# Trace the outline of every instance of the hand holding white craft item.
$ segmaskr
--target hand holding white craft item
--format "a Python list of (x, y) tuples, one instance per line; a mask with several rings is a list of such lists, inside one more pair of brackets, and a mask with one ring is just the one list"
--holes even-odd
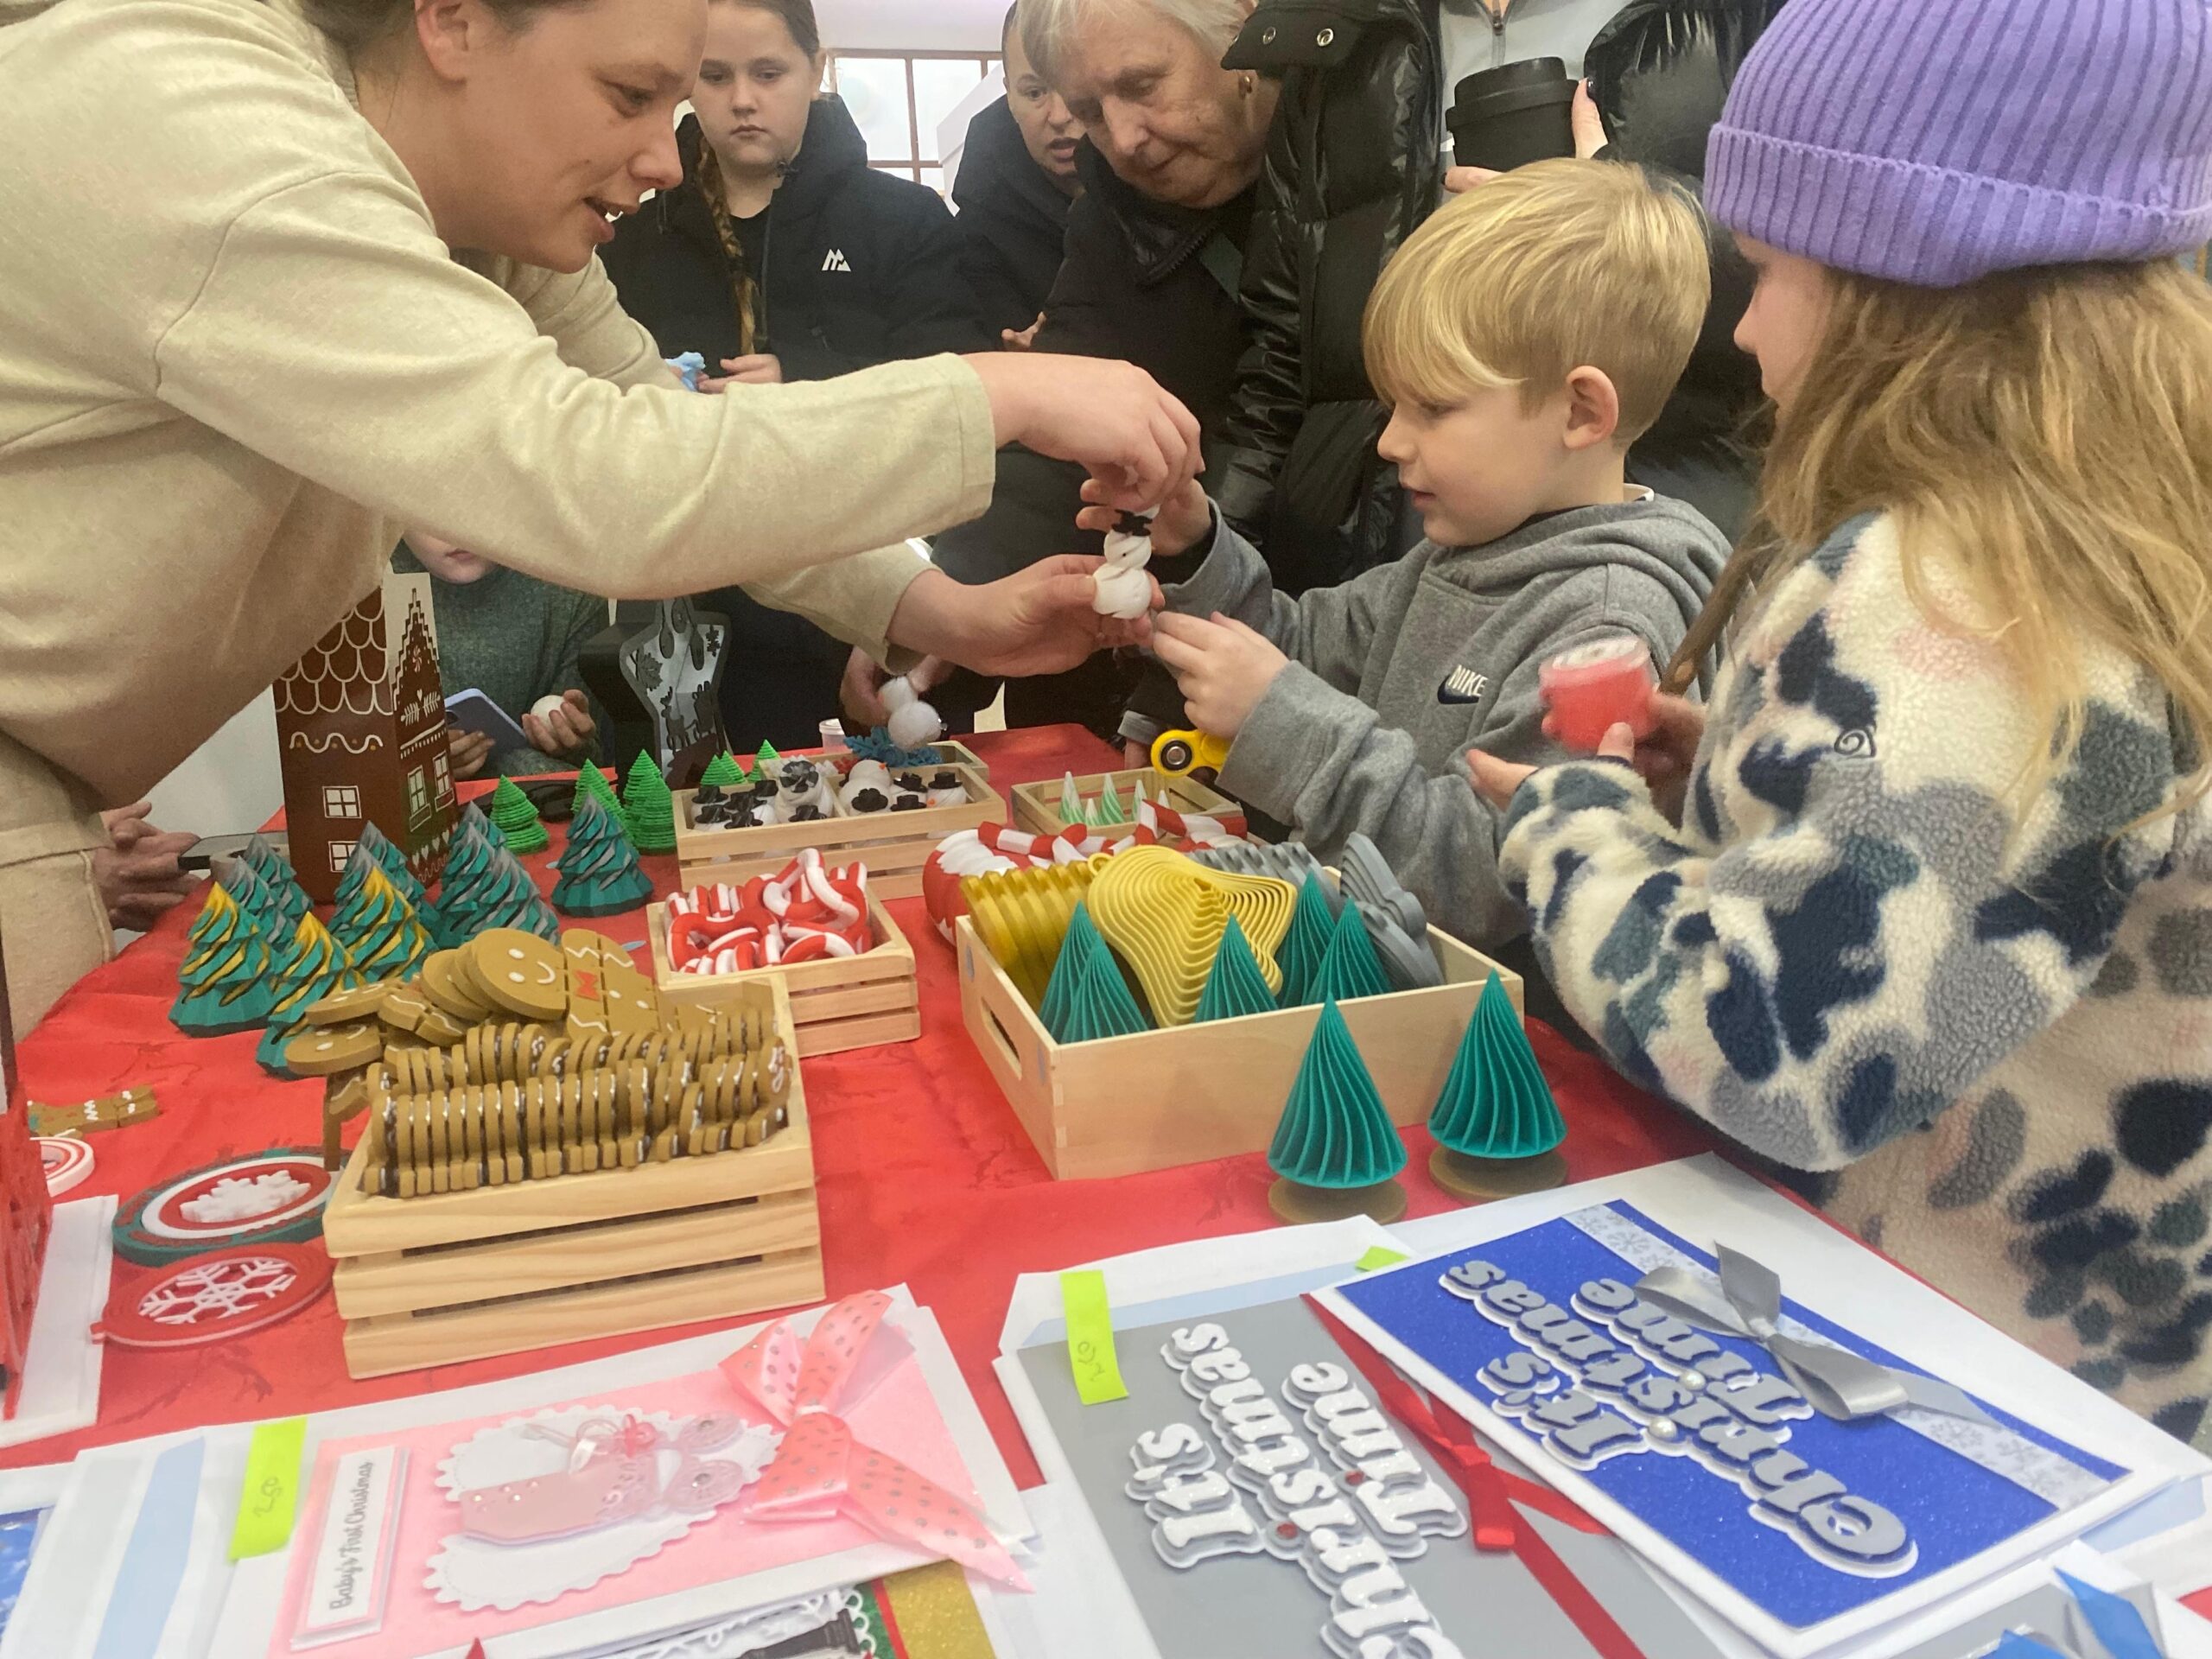
[(906, 677), (902, 675), (886, 681), (880, 693), (888, 714), (886, 730), (892, 742), (901, 749), (911, 750), (929, 745), (944, 735), (946, 726), (936, 709), (921, 697)]
[(1107, 533), (1103, 549), (1105, 563), (1094, 575), (1094, 609), (1101, 614), (1130, 621), (1142, 616), (1150, 608), (1151, 582), (1145, 570), (1153, 550), (1150, 529), (1157, 507), (1140, 512), (1124, 512), (1116, 529)]

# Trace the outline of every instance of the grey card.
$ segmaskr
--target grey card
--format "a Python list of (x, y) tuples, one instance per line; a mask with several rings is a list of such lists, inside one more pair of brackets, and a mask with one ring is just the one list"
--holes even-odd
[[(1293, 1299), (1198, 1320), (1118, 1332), (1115, 1340), (1128, 1398), (1087, 1408), (1078, 1402), (1064, 1345), (1050, 1342), (1022, 1350), (1019, 1357), (1163, 1659), (1445, 1659), (1505, 1655), (1579, 1659), (1595, 1649), (1516, 1554), (1474, 1548), (1464, 1496), (1413, 1436), (1373, 1402), (1371, 1391), (1306, 1303)], [(1518, 1508), (1519, 1523), (1535, 1529), (1649, 1659), (1700, 1659), (1719, 1651), (1624, 1545)]]

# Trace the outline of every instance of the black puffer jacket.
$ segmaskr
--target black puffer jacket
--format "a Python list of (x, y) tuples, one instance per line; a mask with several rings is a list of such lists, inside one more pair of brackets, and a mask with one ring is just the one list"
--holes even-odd
[(950, 195), (959, 210), (956, 224), (962, 240), (961, 266), (990, 330), (1027, 330), (1043, 310), (1061, 265), (1071, 203), (1031, 157), (1007, 100), (1002, 97), (977, 112), (969, 123)]
[[(1444, 98), (1435, 0), (1262, 0), (1224, 61), (1281, 77), (1283, 86), (1255, 207), (1243, 288), (1252, 335), (1210, 486), (1226, 514), (1264, 548), (1272, 569), (1334, 567), (1333, 582), (1397, 555), (1418, 532), (1405, 517), (1394, 471), (1372, 452), (1385, 418), (1365, 374), (1359, 335), (1365, 303), (1383, 264), (1442, 200), (1439, 118)], [(1632, 0), (1593, 40), (1586, 65), (1617, 139), (1611, 154), (1694, 177), (1701, 169), (1703, 132), (1717, 117), (1735, 68), (1782, 0)], [(1739, 451), (1724, 456), (1719, 437), (1743, 416), (1741, 366), (1727, 340), (1746, 296), (1725, 238), (1715, 238), (1715, 304), (1699, 351), (1661, 423), (1631, 451), (1630, 475), (1696, 504), (1732, 531), (1751, 466)], [(1698, 165), (1678, 165), (1694, 149)]]
[(1250, 17), (1223, 62), (1280, 78), (1282, 87), (1261, 179), (1242, 291), (1251, 331), (1221, 454), (1207, 480), (1224, 512), (1263, 549), (1277, 585), (1289, 591), (1340, 582), (1409, 545), (1395, 469), (1374, 454), (1384, 418), (1363, 368), (1360, 320), (1381, 266), (1434, 208), (1442, 188), (1437, 137), (1441, 78), (1433, 0), (1267, 0)]
[(1251, 189), (1214, 209), (1194, 210), (1154, 201), (1121, 180), (1086, 140), (1076, 153), (1084, 194), (1071, 207), (1062, 266), (1045, 308), (1046, 319), (1033, 344), (1036, 351), (1122, 359), (1142, 367), (1190, 409), (1211, 444), (1226, 417), (1246, 334), (1236, 283), (1253, 215)]
[[(841, 100), (826, 97), (812, 104), (803, 147), (766, 207), (754, 349), (778, 356), (786, 381), (826, 378), (887, 361), (995, 346), (958, 266), (959, 240), (951, 215), (934, 190), (868, 167), (865, 142)], [(652, 333), (664, 356), (697, 350), (714, 365), (739, 351), (733, 270), (696, 180), (702, 137), (696, 115), (678, 129), (687, 178), (623, 222), (602, 257), (623, 307)], [(730, 619), (729, 661), (720, 688), (727, 734), (741, 753), (766, 740), (781, 748), (814, 745), (820, 721), (839, 715), (839, 680), (850, 648), (803, 618), (761, 605), (737, 587), (702, 595), (702, 605)]]
[[(767, 207), (756, 349), (778, 355), (786, 380), (822, 379), (887, 361), (995, 346), (959, 265), (960, 242), (951, 213), (934, 190), (868, 167), (865, 141), (840, 99), (826, 96), (811, 105), (804, 144)], [(626, 310), (647, 327), (665, 355), (698, 350), (713, 364), (738, 353), (731, 268), (696, 179), (702, 137), (696, 116), (689, 116), (677, 132), (687, 174), (683, 185), (657, 196), (621, 224), (601, 257)]]

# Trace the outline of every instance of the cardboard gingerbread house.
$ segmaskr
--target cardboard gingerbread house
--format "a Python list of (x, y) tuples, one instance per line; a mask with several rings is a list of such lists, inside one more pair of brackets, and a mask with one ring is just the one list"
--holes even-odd
[(417, 879), (429, 885), (442, 868), (456, 813), (428, 576), (392, 575), (276, 683), (275, 696), (290, 855), (300, 884), (318, 904), (333, 902), (338, 881), (367, 823), (373, 823), (397, 847)]

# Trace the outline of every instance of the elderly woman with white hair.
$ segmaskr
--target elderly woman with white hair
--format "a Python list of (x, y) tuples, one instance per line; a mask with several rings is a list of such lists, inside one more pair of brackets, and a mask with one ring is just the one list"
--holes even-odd
[[(1253, 0), (1019, 0), (1015, 26), (1029, 63), (1068, 105), (1086, 132), (1076, 161), (1084, 192), (1070, 208), (1062, 265), (1033, 343), (1034, 352), (1125, 359), (1144, 369), (1187, 406), (1208, 441), (1223, 428), (1246, 335), (1238, 285), (1259, 171), (1276, 101), (1277, 84), (1262, 75), (1223, 70), (1219, 60), (1253, 9)], [(1096, 535), (1073, 531), (1081, 472), (1018, 449), (1001, 452), (992, 505), (984, 518), (944, 532), (934, 543), (938, 563), (967, 582), (990, 581), (1070, 546), (1096, 548)], [(1076, 721), (1110, 737), (1139, 671), (1132, 658), (1100, 656), (1064, 675), (1007, 683), (1007, 718), (1014, 724)], [(963, 677), (932, 698), (947, 713), (988, 702), (992, 687)]]

